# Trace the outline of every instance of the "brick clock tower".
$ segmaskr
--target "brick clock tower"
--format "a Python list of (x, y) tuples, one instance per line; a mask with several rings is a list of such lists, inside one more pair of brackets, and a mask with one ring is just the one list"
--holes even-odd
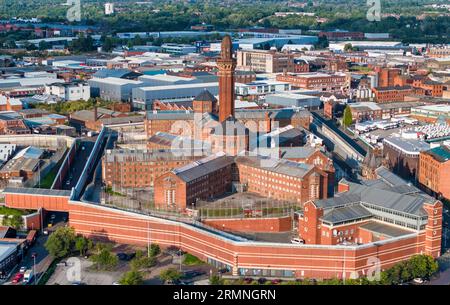
[(223, 122), (230, 116), (234, 116), (234, 103), (235, 95), (234, 78), (234, 74), (236, 66), (236, 62), (232, 55), (232, 43), (231, 38), (228, 34), (222, 39), (221, 50), (221, 56), (217, 61), (217, 65), (219, 70), (218, 74), (219, 84), (219, 121)]

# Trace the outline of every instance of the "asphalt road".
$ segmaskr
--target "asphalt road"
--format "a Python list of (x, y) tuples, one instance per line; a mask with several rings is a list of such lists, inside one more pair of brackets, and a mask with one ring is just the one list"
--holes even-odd
[[(82, 141), (76, 153), (74, 160), (70, 165), (70, 171), (66, 176), (61, 187), (65, 190), (70, 190), (75, 186), (78, 181), (85, 166), (88, 158), (94, 146), (94, 142), (86, 140)], [(82, 147), (86, 147), (83, 151)]]
[(44, 235), (40, 235), (36, 240), (35, 244), (28, 251), (19, 265), (17, 266), (16, 271), (12, 275), (10, 279), (4, 284), (20, 285), (24, 285), (23, 281), (17, 284), (12, 284), (11, 282), (14, 277), (19, 271), (20, 267), (24, 266), (28, 269), (33, 269), (33, 264), (34, 260), (32, 256), (35, 252), (36, 256), (35, 263), (36, 263), (35, 268), (36, 275), (33, 277), (33, 281), (29, 284), (33, 285), (35, 280), (41, 276), (43, 272), (45, 272), (51, 264), (52, 260), (44, 246), (45, 243), (48, 237)]

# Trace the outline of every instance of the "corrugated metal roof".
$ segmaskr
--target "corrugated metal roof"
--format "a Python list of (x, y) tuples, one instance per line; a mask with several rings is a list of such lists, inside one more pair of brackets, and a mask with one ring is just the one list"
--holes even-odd
[(337, 208), (327, 210), (322, 218), (324, 222), (334, 223), (338, 223), (346, 221), (357, 220), (359, 219), (370, 218), (373, 214), (361, 205), (354, 205), (352, 206), (348, 206)]

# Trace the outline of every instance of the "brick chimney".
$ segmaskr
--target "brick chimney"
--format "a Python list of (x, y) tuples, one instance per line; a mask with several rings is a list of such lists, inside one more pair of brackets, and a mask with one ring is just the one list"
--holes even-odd
[(265, 116), (266, 128), (266, 132), (269, 133), (271, 132), (271, 123), (270, 114), (269, 112), (265, 112)]
[(10, 102), (10, 98), (8, 95), (6, 98), (6, 110), (8, 111), (12, 111), (12, 108)]

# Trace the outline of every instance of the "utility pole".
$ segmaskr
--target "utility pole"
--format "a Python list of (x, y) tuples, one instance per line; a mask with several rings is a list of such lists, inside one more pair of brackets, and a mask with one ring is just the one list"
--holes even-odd
[(151, 234), (150, 229), (149, 221), (147, 219), (147, 235), (148, 251), (148, 257), (150, 257), (151, 244), (150, 239)]
[(346, 276), (346, 268), (345, 270), (346, 265), (345, 267), (346, 261), (346, 250), (344, 247), (344, 254), (343, 269), (343, 283), (345, 286)]
[(36, 264), (36, 258), (37, 254), (35, 253), (32, 254), (33, 262), (33, 273), (34, 281), (34, 285), (37, 285), (37, 277), (35, 268)]

